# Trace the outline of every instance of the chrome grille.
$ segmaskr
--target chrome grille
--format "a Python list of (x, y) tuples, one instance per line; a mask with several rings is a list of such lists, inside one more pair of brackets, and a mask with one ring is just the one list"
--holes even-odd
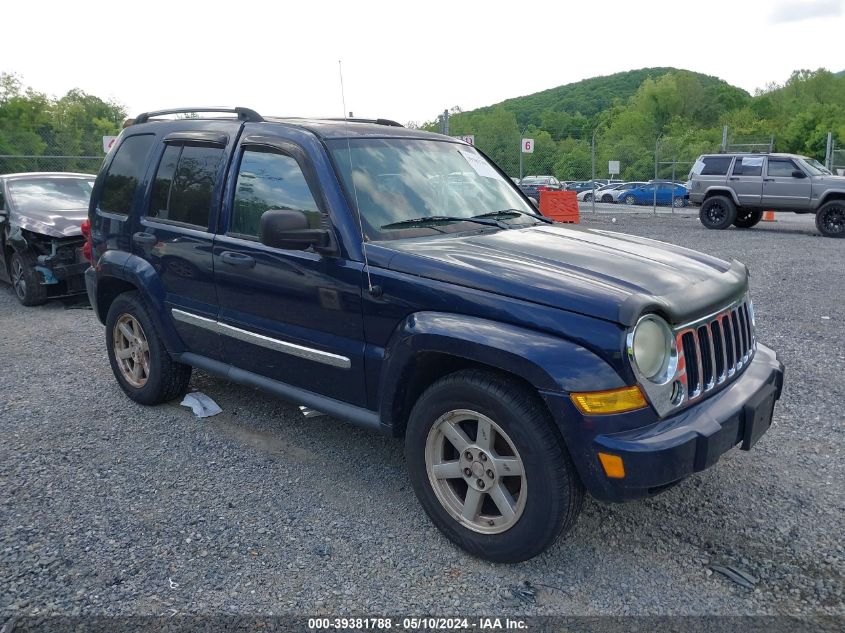
[(747, 298), (715, 315), (676, 329), (676, 339), (678, 348), (683, 354), (683, 365), (679, 367), (679, 378), (685, 387), (687, 400), (693, 400), (734, 376), (748, 363), (753, 355), (755, 341), (752, 320)]

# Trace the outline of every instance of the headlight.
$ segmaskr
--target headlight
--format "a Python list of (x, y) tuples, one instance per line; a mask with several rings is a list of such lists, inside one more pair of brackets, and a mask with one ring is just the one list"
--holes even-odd
[(674, 337), (671, 329), (665, 321), (656, 315), (646, 315), (640, 319), (628, 337), (628, 351), (630, 359), (642, 376), (648, 380), (660, 384), (665, 383), (673, 378), (677, 367), (677, 350)]

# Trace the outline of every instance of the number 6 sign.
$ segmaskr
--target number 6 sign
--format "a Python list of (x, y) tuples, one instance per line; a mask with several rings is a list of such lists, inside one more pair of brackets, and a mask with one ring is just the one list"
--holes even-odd
[(522, 153), (534, 153), (534, 139), (525, 138), (521, 140), (521, 149)]

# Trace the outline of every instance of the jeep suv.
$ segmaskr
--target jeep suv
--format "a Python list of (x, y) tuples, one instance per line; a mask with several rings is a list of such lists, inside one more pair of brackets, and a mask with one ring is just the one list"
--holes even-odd
[(142, 114), (124, 129), (95, 180), (87, 231), (93, 262), (85, 275), (90, 300), (105, 329), (107, 352), (117, 383), (132, 400), (149, 406), (176, 398), (188, 388), (192, 366), (376, 431), (403, 438), (410, 481), (423, 508), (443, 533), (469, 552), (492, 561), (521, 561), (541, 552), (574, 523), (586, 491), (606, 502), (648, 497), (717, 462), (721, 454), (737, 445), (748, 451), (769, 427), (782, 387), (783, 367), (772, 350), (757, 342), (746, 267), (652, 240), (554, 223), (539, 215), (520, 189), (477, 149), (453, 138), (405, 128), (388, 121), (269, 118), (239, 107), (228, 120), (202, 110), (190, 118), (167, 120), (174, 110)]
[(699, 216), (703, 226), (712, 229), (725, 229), (732, 225), (742, 228), (751, 228), (760, 221), (764, 210), (816, 213), (816, 227), (822, 235), (829, 237), (845, 237), (845, 177), (833, 175), (815, 159), (791, 154), (716, 154), (699, 156), (690, 174), (690, 202), (701, 204)]

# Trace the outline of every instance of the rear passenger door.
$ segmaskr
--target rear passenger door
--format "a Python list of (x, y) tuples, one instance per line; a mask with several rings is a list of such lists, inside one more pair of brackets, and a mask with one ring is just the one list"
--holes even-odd
[[(812, 184), (811, 180), (795, 161), (789, 158), (768, 156), (767, 160), (766, 175), (763, 181), (763, 204), (768, 208), (795, 210), (809, 209)], [(804, 177), (795, 177), (794, 172), (801, 173)]]
[(762, 173), (764, 161), (764, 156), (737, 156), (729, 180), (730, 185), (737, 195), (740, 205), (745, 206), (758, 207), (761, 203), (763, 184), (763, 178)]
[(359, 263), (309, 250), (290, 250), (263, 245), (258, 240), (260, 221), (263, 212), (273, 209), (290, 209), (305, 212), (311, 228), (330, 228), (331, 224), (318, 179), (305, 151), (291, 141), (261, 136), (243, 139), (228, 180), (227, 210), (214, 245), (214, 264), (220, 307), (219, 318), (227, 360), (233, 365), (296, 387), (361, 406), (366, 404), (362, 304), (362, 268)]
[(230, 144), (235, 142), (240, 124), (224, 123), (229, 129), (186, 131), (167, 135), (157, 161), (148, 196), (148, 203), (133, 234), (133, 252), (148, 261), (157, 272), (165, 291), (165, 306), (189, 351), (213, 358), (222, 358), (221, 337), (209, 330), (208, 323), (217, 319), (218, 305), (214, 282), (212, 248), (214, 235), (211, 226), (216, 222)]

